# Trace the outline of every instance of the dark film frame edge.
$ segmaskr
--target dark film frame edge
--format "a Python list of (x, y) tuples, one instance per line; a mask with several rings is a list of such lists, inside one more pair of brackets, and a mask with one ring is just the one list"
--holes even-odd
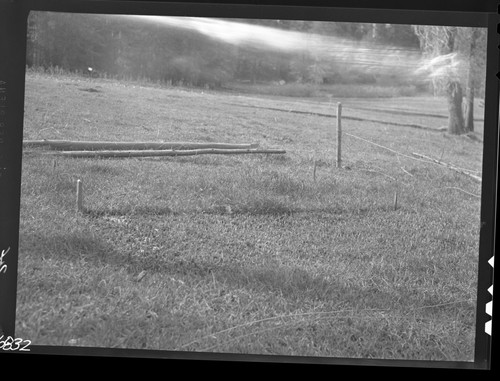
[(4, 255), (3, 261), (6, 267), (0, 274), (0, 334), (14, 337), (17, 279), (19, 224), (20, 182), (22, 149), (22, 132), (24, 97), (25, 27), (22, 21), (26, 19), (19, 3), (8, 1), (0, 1), (0, 54), (8, 59), (0, 59), (0, 80), (6, 82), (5, 86), (6, 90), (3, 115), (4, 125), (0, 134), (3, 138), (0, 144), (0, 250)]
[(496, 226), (498, 179), (498, 159), (499, 125), (498, 113), (499, 103), (499, 82), (497, 76), (499, 68), (498, 64), (500, 56), (498, 45), (500, 41), (497, 31), (498, 15), (490, 15), (488, 25), (487, 48), (488, 54), (487, 59), (486, 76), (487, 80), (485, 92), (485, 126), (491, 126), (484, 129), (484, 134), (482, 183), (481, 222), (479, 249), (479, 263), (477, 281), (476, 331), (475, 356), (475, 363), (477, 367), (487, 369), (491, 361), (491, 352), (492, 338), (485, 331), (485, 323), (492, 319), (486, 312), (486, 304), (493, 299), (487, 290), (493, 285), (493, 269), (488, 262), (495, 253), (497, 224)]
[[(8, 51), (12, 58), (6, 61), (0, 60), (0, 79), (9, 78), (7, 126), (22, 126), (24, 99), (24, 73), (25, 53), (27, 16), (30, 10), (40, 10), (83, 13), (130, 13), (142, 14), (166, 12), (170, 14), (200, 16), (224, 16), (245, 13), (241, 17), (275, 18), (277, 14), (285, 9), (286, 18), (293, 18), (300, 9), (294, 6), (274, 4), (268, 7), (264, 4), (240, 4), (221, 2), (217, 4), (189, 2), (181, 3), (143, 2), (114, 0), (92, 1), (80, 0), (72, 1), (50, 0), (42, 1), (28, 0), (22, 1), (0, 0), (0, 37), (7, 34), (8, 38), (0, 38), (0, 52)], [(486, 232), (481, 231), (478, 276), (475, 358), (474, 363), (429, 362), (429, 366), (441, 368), (486, 369), (490, 366), (492, 339), (485, 334), (484, 323), (491, 318), (484, 313), (484, 306), (493, 299), (487, 290), (493, 283), (493, 270), (487, 262), (494, 253), (497, 179), (498, 169), (498, 124), (499, 88), (498, 80), (487, 85), (485, 104), (485, 122), (495, 127), (488, 130), (483, 156), (483, 174), (489, 174), (482, 186), (481, 222), (486, 225)], [(20, 185), (22, 146), (22, 129), (11, 128), (5, 136), (5, 144), (0, 144), (0, 172), (5, 166), (0, 182), (0, 250), (9, 246), (10, 252), (7, 258), (8, 276), (0, 276), (0, 334), (14, 336), (17, 281)], [(498, 14), (491, 14), (491, 7), (481, 7), (476, 1), (475, 13), (443, 12), (438, 9), (370, 9), (352, 8), (340, 10), (342, 15), (317, 17), (319, 8), (313, 7), (301, 15), (305, 19), (368, 22), (383, 22), (388, 19), (399, 21), (394, 23), (406, 24), (410, 23), (469, 26), (479, 26), (488, 27), (488, 56), (487, 79), (498, 73), (498, 55), (492, 55), (493, 48), (498, 46), (497, 24), (499, 20)], [(122, 356), (129, 352), (138, 357), (150, 357), (145, 351), (113, 350), (88, 348), (83, 350), (83, 354), (118, 355)], [(339, 359), (338, 364), (399, 365), (401, 361), (387, 360)], [(68, 353), (72, 348), (38, 346), (40, 353)], [(165, 353), (159, 357), (187, 359), (193, 358), (190, 353)], [(262, 361), (262, 356), (244, 355), (244, 359)], [(402, 361), (410, 366), (419, 366), (417, 361)], [(422, 12), (429, 16), (423, 23)], [(301, 358), (291, 362), (304, 362)], [(484, 201), (494, 203), (484, 206)], [(76, 353), (82, 354), (82, 349), (77, 349)], [(319, 358), (316, 363), (324, 363)], [(415, 22), (415, 18), (422, 21)]]

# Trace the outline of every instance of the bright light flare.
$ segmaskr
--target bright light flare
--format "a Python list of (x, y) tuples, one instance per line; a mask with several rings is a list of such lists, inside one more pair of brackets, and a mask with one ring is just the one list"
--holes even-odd
[(285, 30), (271, 27), (224, 20), (212, 18), (161, 16), (125, 15), (120, 17), (125, 17), (135, 20), (140, 20), (160, 25), (196, 31), (208, 37), (234, 45), (248, 47), (256, 49), (279, 51), (291, 53), (307, 52), (317, 59), (334, 64), (342, 64), (362, 69), (373, 74), (381, 73), (411, 77), (422, 80), (431, 79), (456, 73), (459, 67), (459, 61), (454, 53), (441, 56), (430, 59), (424, 59), (418, 49), (408, 49), (317, 34)]
[(446, 54), (435, 57), (422, 60), (422, 62), (418, 68), (413, 72), (417, 75), (424, 75), (430, 79), (443, 78), (458, 77), (460, 73), (463, 69), (463, 62), (459, 58), (457, 52)]

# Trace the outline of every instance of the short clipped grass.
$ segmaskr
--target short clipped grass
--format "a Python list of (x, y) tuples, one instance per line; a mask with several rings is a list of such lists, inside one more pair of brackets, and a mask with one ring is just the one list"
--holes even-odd
[[(264, 148), (284, 148), (286, 155), (254, 155), (111, 159), (71, 159), (52, 156), (41, 150), (26, 150), (23, 158), (17, 322), (16, 335), (36, 344), (183, 351), (327, 357), (473, 361), (474, 347), (480, 200), (480, 185), (469, 177), (443, 167), (408, 158), (347, 135), (343, 139), (343, 168), (335, 167), (335, 119), (317, 113), (334, 113), (332, 100), (311, 99), (305, 100), (163, 87), (122, 82), (28, 74), (26, 92), (25, 139), (211, 141), (260, 144)], [(419, 152), (476, 171), (481, 171), (482, 121), (477, 122), (476, 139), (449, 136), (437, 130), (443, 123), (442, 99), (420, 97), (385, 99), (383, 104), (423, 114), (410, 116), (381, 111), (380, 99), (341, 99), (346, 115), (361, 115), (354, 106), (377, 109), (363, 113), (369, 121), (345, 119), (343, 131), (403, 153)], [(83, 180), (85, 212), (75, 212), (76, 179)], [(402, 124), (426, 124), (433, 131), (382, 123), (395, 120)], [(318, 111), (314, 115), (291, 113), (298, 110)], [(442, 117), (426, 116), (433, 110)]]

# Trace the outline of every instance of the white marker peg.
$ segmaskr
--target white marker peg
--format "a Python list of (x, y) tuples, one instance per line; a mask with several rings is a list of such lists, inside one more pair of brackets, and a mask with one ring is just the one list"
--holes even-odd
[(76, 207), (78, 212), (83, 212), (83, 189), (82, 182), (79, 178), (77, 181), (76, 196)]

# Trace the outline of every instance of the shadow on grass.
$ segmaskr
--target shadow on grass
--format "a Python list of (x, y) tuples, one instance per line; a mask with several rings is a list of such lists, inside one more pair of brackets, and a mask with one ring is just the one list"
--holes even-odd
[(43, 236), (35, 234), (23, 233), (20, 236), (20, 254), (30, 257), (38, 256), (45, 259), (51, 258), (61, 260), (74, 261), (80, 259), (91, 262), (98, 263), (121, 264), (125, 262), (126, 258), (119, 253), (112, 244), (84, 232), (58, 234), (47, 236)]
[(130, 206), (93, 209), (87, 208), (82, 212), (85, 216), (93, 218), (112, 217), (131, 217), (133, 216), (142, 217), (191, 215), (196, 216), (204, 215), (213, 216), (290, 216), (307, 213), (341, 216), (364, 216), (374, 213), (388, 214), (401, 212), (406, 210), (403, 206), (381, 205), (350, 207), (345, 207), (334, 205), (319, 207), (298, 207), (284, 203), (270, 202), (258, 202), (260, 203), (236, 205), (218, 205), (201, 208), (194, 207), (176, 210), (167, 206)]
[(220, 205), (212, 205), (204, 207), (190, 207), (174, 209), (168, 206), (164, 206), (154, 205), (150, 206), (146, 205), (103, 208), (95, 209), (87, 208), (82, 212), (85, 216), (97, 218), (111, 216), (139, 216), (182, 215), (291, 215), (299, 211), (299, 210), (285, 204), (272, 201), (268, 202), (263, 201), (249, 205), (242, 204), (233, 206), (228, 204)]
[(374, 287), (365, 288), (361, 286), (348, 285), (340, 279), (333, 279), (318, 275), (313, 275), (305, 269), (299, 267), (270, 265), (257, 267), (251, 266), (218, 263), (197, 259), (179, 259), (166, 261), (160, 266), (144, 263), (145, 270), (178, 278), (195, 279), (194, 283), (206, 281), (207, 285), (215, 281), (224, 289), (245, 289), (253, 295), (258, 294), (266, 295), (270, 293), (293, 302), (302, 303), (306, 300), (315, 301), (322, 301), (335, 304), (352, 305), (362, 308), (374, 308), (381, 309), (388, 308), (394, 301), (394, 295)]
[(115, 207), (104, 209), (94, 209), (86, 208), (83, 212), (84, 216), (99, 218), (99, 217), (118, 216), (122, 217), (135, 215), (139, 216), (172, 215), (178, 215), (183, 213), (174, 211), (169, 207), (160, 207), (156, 206), (152, 207), (148, 206), (139, 206), (135, 207)]
[(216, 273), (215, 277), (227, 284), (232, 284), (237, 287), (243, 287), (250, 290), (260, 292), (272, 292), (291, 300), (296, 300), (301, 303), (307, 299), (314, 301), (323, 301), (329, 303), (354, 305), (360, 308), (387, 308), (394, 296), (376, 288), (365, 288), (358, 286), (349, 285), (339, 279), (328, 279), (322, 276), (311, 275), (307, 270), (297, 267), (275, 267), (266, 268), (262, 267), (250, 269), (241, 267), (237, 269), (222, 269)]

